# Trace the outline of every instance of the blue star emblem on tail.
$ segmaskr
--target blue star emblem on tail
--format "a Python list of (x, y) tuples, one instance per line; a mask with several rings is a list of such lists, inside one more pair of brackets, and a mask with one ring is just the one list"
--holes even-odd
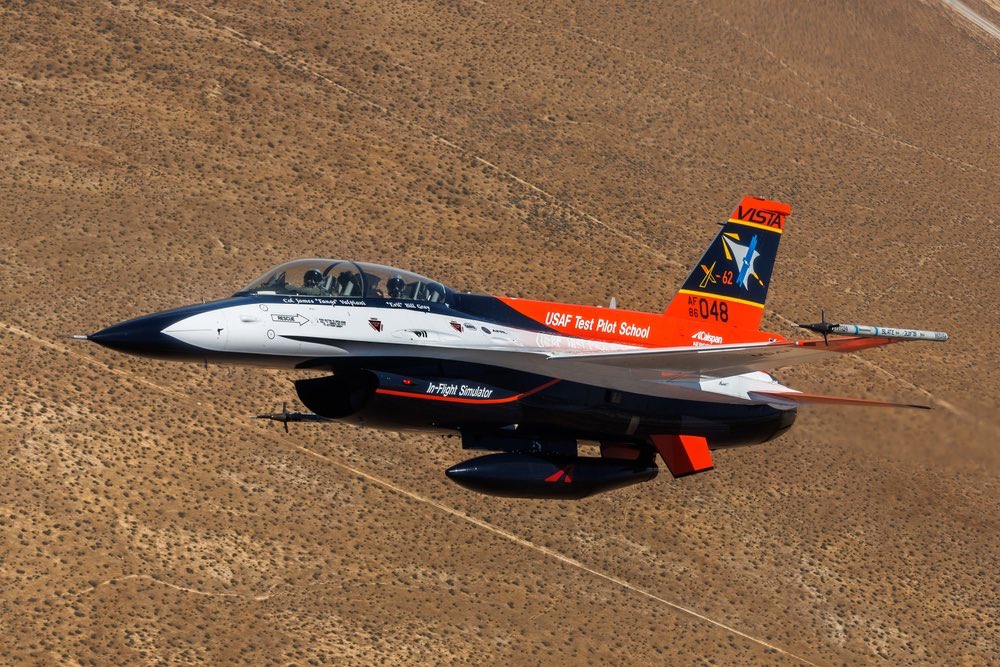
[(754, 265), (760, 254), (756, 249), (758, 241), (757, 234), (752, 237), (748, 247), (736, 242), (739, 237), (735, 234), (724, 234), (722, 238), (727, 258), (733, 260), (739, 268), (739, 272), (736, 281), (744, 290), (749, 290), (748, 280), (752, 276), (763, 287), (763, 282), (757, 274)]

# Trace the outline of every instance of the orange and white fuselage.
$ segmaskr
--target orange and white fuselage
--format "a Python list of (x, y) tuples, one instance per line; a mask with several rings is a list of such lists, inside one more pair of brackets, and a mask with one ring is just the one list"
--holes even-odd
[[(651, 456), (658, 453), (676, 477), (711, 468), (710, 449), (767, 441), (791, 427), (797, 406), (806, 402), (875, 403), (868, 401), (806, 395), (779, 384), (766, 370), (889, 343), (901, 337), (870, 335), (792, 341), (759, 328), (779, 242), (791, 211), (787, 204), (749, 197), (741, 201), (662, 314), (456, 292), (431, 279), (392, 267), (328, 259), (297, 260), (277, 266), (229, 299), (153, 314), (110, 327), (85, 338), (119, 350), (153, 357), (319, 370), (326, 375), (295, 382), (300, 400), (314, 412), (269, 415), (282, 421), (338, 420), (362, 426), (459, 433), (466, 448), (506, 451), (500, 459), (485, 456), (452, 469), (448, 475), (471, 488), (489, 493), (538, 497), (578, 497), (650, 478), (656, 472)], [(601, 442), (603, 461), (582, 460), (574, 454), (578, 439)], [(567, 474), (564, 463), (572, 459), (577, 475)]]

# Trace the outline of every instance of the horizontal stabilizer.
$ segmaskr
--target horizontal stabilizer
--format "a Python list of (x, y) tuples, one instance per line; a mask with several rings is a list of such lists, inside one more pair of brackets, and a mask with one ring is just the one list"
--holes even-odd
[(750, 399), (763, 401), (776, 406), (785, 407), (796, 407), (801, 404), (822, 404), (845, 405), (898, 408), (930, 409), (932, 406), (919, 404), (887, 402), (882, 401), (796, 392), (771, 392), (751, 391), (748, 395)]

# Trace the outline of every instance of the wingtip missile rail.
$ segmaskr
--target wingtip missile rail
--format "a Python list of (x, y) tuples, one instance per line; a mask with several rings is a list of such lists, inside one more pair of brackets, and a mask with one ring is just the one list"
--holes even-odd
[(816, 332), (825, 337), (832, 334), (865, 337), (875, 337), (899, 340), (921, 340), (943, 342), (948, 340), (949, 335), (944, 332), (914, 329), (855, 324), (838, 324), (824, 321), (819, 323), (796, 325), (802, 328)]

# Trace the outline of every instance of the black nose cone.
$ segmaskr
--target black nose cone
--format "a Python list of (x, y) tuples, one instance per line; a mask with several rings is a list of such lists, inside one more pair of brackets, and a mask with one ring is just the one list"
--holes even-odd
[(179, 319), (175, 312), (166, 312), (141, 317), (116, 324), (89, 335), (86, 339), (117, 351), (144, 356), (175, 359), (179, 357), (189, 357), (197, 349), (161, 332)]

